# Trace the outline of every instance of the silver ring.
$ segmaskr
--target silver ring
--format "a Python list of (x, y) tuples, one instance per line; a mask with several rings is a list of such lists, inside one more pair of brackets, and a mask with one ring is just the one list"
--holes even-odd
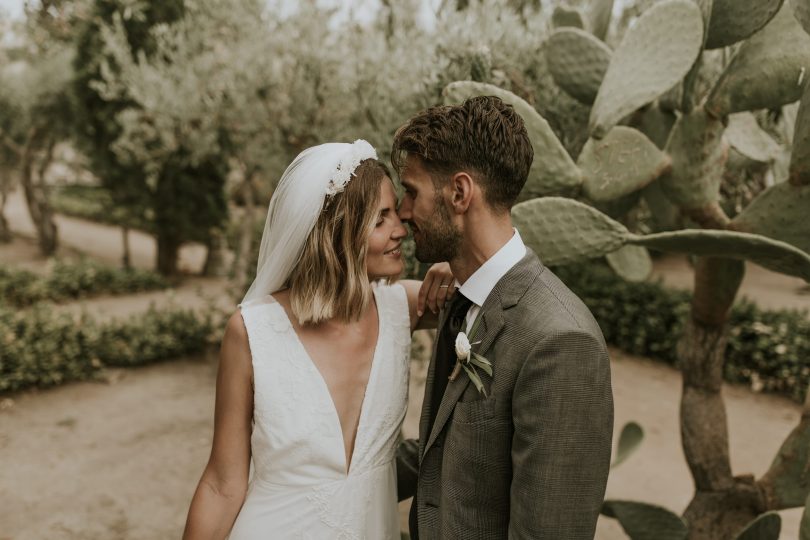
[(447, 288), (450, 286), (448, 285), (440, 285), (439, 288)]

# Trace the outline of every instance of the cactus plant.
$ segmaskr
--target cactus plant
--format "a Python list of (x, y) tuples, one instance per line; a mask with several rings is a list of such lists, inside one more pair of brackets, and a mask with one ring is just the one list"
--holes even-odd
[(760, 31), (744, 42), (708, 97), (706, 109), (713, 117), (720, 118), (735, 112), (776, 107), (796, 101), (801, 97), (805, 75), (808, 69), (807, 60), (810, 55), (810, 35), (804, 32), (790, 9), (784, 6), (773, 19)]
[(628, 114), (649, 103), (670, 88), (688, 72), (700, 51), (703, 31), (702, 16), (698, 7), (690, 0), (668, 0), (657, 4), (645, 13), (628, 32), (615, 52), (612, 58), (594, 103), (590, 120), (590, 134), (599, 139)]
[(778, 538), (781, 531), (781, 518), (777, 512), (769, 512), (759, 516), (744, 528), (735, 540), (754, 540)]
[(600, 40), (604, 41), (608, 33), (612, 13), (614, 5), (614, 0), (595, 0), (590, 4), (587, 18), (589, 22), (588, 27), (593, 35)]
[(793, 185), (798, 186), (806, 186), (810, 185), (810, 81), (805, 86), (803, 97), (799, 108), (793, 141), (793, 151), (791, 155), (789, 182)]
[(629, 422), (624, 425), (620, 434), (619, 440), (613, 461), (610, 467), (614, 468), (625, 461), (640, 445), (644, 437), (644, 432), (642, 427), (636, 422)]
[(571, 27), (583, 29), (585, 25), (582, 14), (575, 8), (563, 5), (557, 5), (553, 12), (551, 22), (554, 27)]
[[(807, 0), (659, 0), (639, 18), (612, 52), (601, 40), (606, 23), (596, 26), (587, 15), (585, 27), (595, 35), (571, 28), (555, 29), (546, 48), (550, 72), (561, 88), (591, 108), (587, 142), (575, 159), (569, 157), (540, 115), (526, 101), (503, 89), (469, 82), (455, 82), (444, 91), (447, 103), (475, 95), (497, 95), (514, 106), (527, 122), (536, 157), (521, 202), (513, 208), (513, 219), (525, 241), (549, 264), (562, 264), (605, 255), (619, 274), (639, 280), (650, 261), (641, 247), (697, 255), (692, 309), (677, 351), (684, 382), (680, 410), (683, 451), (695, 484), (695, 495), (680, 519), (665, 509), (639, 503), (608, 501), (603, 512), (617, 517), (632, 538), (679, 538), (702, 539), (774, 538), (775, 510), (804, 505), (810, 491), (810, 394), (800, 423), (787, 438), (767, 473), (756, 481), (751, 475), (733, 476), (729, 457), (727, 420), (721, 392), (727, 318), (745, 272), (743, 259), (810, 281), (810, 135), (810, 36), (806, 32), (810, 17)], [(767, 166), (782, 154), (750, 113), (760, 109), (776, 110), (800, 99), (790, 160), (773, 184), (732, 219), (720, 205), (722, 183), (737, 169), (729, 165), (729, 154)], [(641, 199), (663, 231), (637, 235), (619, 221)], [(678, 214), (698, 228), (680, 229)], [(587, 50), (580, 66), (565, 65), (576, 61)], [(710, 50), (735, 43), (733, 49)]]
[(669, 510), (659, 506), (631, 501), (611, 500), (604, 503), (602, 510), (603, 514), (617, 519), (631, 540), (683, 540), (687, 538), (688, 530), (683, 520)]
[(711, 4), (711, 12), (709, 28), (707, 34), (706, 48), (713, 49), (731, 45), (749, 37), (769, 22), (782, 6), (784, 0), (713, 0)]
[(553, 32), (547, 42), (546, 54), (549, 71), (557, 84), (573, 97), (586, 105), (591, 105), (595, 99), (610, 61), (612, 52), (607, 45), (586, 31), (575, 28), (562, 28)]
[(807, 33), (810, 34), (810, 5), (804, 0), (790, 0), (793, 7), (795, 16)]
[(743, 112), (729, 116), (725, 136), (731, 147), (743, 155), (755, 161), (764, 162), (769, 162), (777, 158), (779, 147), (772, 137), (760, 128), (755, 117), (750, 112)]

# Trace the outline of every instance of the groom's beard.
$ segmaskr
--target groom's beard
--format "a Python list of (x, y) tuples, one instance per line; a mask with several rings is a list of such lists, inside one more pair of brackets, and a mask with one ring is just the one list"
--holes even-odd
[(436, 210), (433, 221), (418, 227), (418, 236), (414, 234), (415, 248), (415, 256), (420, 262), (427, 263), (448, 262), (455, 258), (458, 253), (463, 237), (450, 220), (449, 212), (438, 196), (435, 205)]

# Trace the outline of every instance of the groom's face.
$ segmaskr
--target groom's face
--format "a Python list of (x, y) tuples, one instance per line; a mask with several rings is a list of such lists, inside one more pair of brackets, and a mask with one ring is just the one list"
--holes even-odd
[(400, 204), (398, 212), (399, 218), (411, 227), (415, 244), (415, 256), (421, 262), (430, 263), (450, 261), (456, 257), (461, 241), (462, 235), (453, 223), (442, 191), (437, 188), (431, 176), (424, 168), (419, 158), (408, 157), (400, 176), (405, 192)]

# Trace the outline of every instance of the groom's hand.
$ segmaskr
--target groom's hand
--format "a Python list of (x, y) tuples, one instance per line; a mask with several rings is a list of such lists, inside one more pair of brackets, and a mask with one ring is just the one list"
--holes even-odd
[(433, 264), (426, 274), (419, 291), (417, 302), (417, 314), (421, 317), (424, 312), (426, 306), (432, 313), (438, 313), (456, 290), (456, 281), (447, 262)]

